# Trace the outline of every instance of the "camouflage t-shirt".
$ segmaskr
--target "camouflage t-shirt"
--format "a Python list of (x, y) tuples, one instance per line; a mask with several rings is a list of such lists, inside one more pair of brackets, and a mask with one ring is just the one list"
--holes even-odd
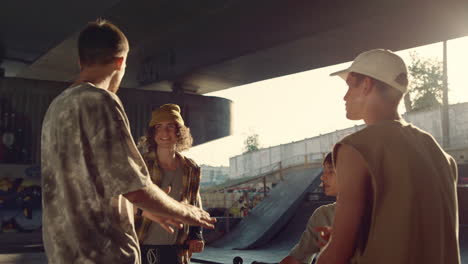
[(86, 83), (65, 90), (52, 102), (45, 116), (42, 129), (41, 155), (43, 200), (43, 240), (49, 263), (140, 263), (140, 253), (137, 236), (134, 227), (133, 206), (122, 194), (140, 189), (150, 184), (150, 177), (144, 162), (136, 147), (132, 138), (127, 117), (120, 101), (115, 94)]

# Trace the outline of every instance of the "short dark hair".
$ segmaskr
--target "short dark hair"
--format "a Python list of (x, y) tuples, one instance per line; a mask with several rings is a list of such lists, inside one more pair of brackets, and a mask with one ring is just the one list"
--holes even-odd
[(78, 40), (78, 51), (80, 63), (87, 66), (92, 65), (99, 64), (103, 65), (111, 63), (118, 55), (128, 49), (128, 40), (122, 31), (116, 26), (110, 22), (103, 19), (99, 19), (94, 22), (90, 22), (80, 33)]
[(328, 152), (325, 156), (322, 163), (324, 165), (328, 164), (333, 165), (332, 156), (332, 152)]

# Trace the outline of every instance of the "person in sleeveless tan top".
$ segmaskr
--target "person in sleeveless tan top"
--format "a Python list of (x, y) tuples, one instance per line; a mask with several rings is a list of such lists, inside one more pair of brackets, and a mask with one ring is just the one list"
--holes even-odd
[(333, 151), (333, 157), (336, 168), (339, 198), (337, 200), (330, 240), (318, 258), (318, 264), (343, 263), (376, 264), (412, 264), (416, 263), (459, 264), (460, 260), (458, 237), (458, 209), (456, 189), (457, 169), (454, 159), (443, 150), (430, 134), (404, 121), (396, 110), (408, 86), (406, 65), (399, 56), (389, 50), (377, 49), (362, 53), (357, 57), (349, 68), (332, 74), (342, 77), (349, 87), (344, 97), (347, 118), (351, 120), (364, 120), (366, 127), (338, 142)]

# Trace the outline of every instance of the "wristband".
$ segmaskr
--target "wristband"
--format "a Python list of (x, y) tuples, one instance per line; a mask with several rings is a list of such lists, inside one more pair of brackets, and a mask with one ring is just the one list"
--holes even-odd
[(144, 211), (140, 208), (137, 208), (136, 216), (142, 216), (143, 212)]

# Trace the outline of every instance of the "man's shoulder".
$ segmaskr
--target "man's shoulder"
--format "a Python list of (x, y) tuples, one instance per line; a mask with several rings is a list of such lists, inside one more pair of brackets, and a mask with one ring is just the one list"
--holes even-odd
[(115, 100), (115, 96), (110, 92), (104, 89), (98, 88), (86, 83), (85, 83), (72, 87), (70, 87), (70, 95), (74, 95), (75, 96), (80, 100), (86, 101), (91, 100)]
[(370, 134), (375, 133), (372, 128), (369, 128), (369, 126), (366, 126), (361, 129), (353, 133), (347, 135), (342, 138), (338, 143), (347, 143), (345, 142), (353, 141), (360, 138), (365, 138)]
[(362, 140), (365, 142), (369, 142), (373, 140), (381, 140), (381, 136), (388, 135), (408, 134), (402, 131), (411, 131), (411, 134), (415, 134), (419, 135), (423, 137), (432, 137), (429, 133), (412, 124), (402, 119), (400, 120), (390, 120), (379, 122), (375, 124), (365, 126), (360, 130), (344, 137), (341, 141), (343, 142), (356, 141)]
[(72, 86), (67, 88), (54, 99), (53, 104), (63, 104), (71, 107), (75, 103), (91, 103), (95, 101), (110, 100), (114, 100), (111, 94), (107, 91), (103, 89), (97, 88), (87, 83), (84, 83)]
[(95, 112), (99, 108), (123, 108), (118, 96), (104, 89), (98, 88), (89, 84), (85, 83), (70, 87), (65, 91), (64, 91), (61, 103), (75, 108), (79, 108), (81, 112), (91, 113)]
[(113, 95), (109, 92), (103, 89), (97, 88), (89, 84), (81, 84), (69, 87), (66, 89), (53, 100), (49, 106), (43, 122), (48, 123), (54, 120), (66, 120), (71, 118), (84, 115), (85, 116), (92, 116), (99, 112), (108, 112), (108, 109), (119, 109), (123, 107), (116, 95)]

